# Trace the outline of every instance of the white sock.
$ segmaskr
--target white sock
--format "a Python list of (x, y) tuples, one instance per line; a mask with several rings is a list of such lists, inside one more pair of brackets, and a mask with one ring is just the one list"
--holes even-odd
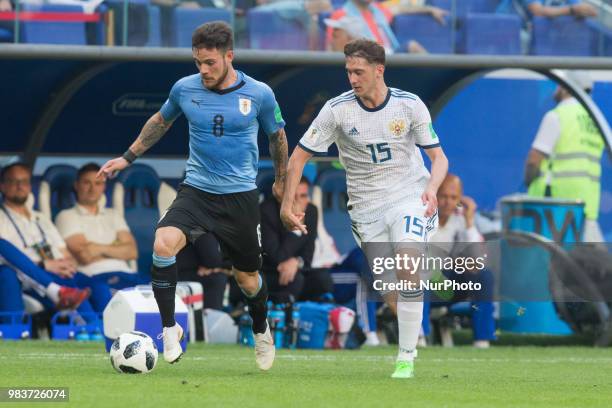
[(417, 354), (416, 348), (420, 331), (421, 331), (422, 319), (423, 312), (422, 291), (416, 292), (400, 292), (398, 298), (397, 309), (397, 313), (399, 332), (399, 351), (397, 360), (406, 361), (413, 361)]
[(50, 283), (46, 288), (46, 295), (52, 302), (57, 303), (59, 302), (59, 293), (61, 286), (55, 283)]

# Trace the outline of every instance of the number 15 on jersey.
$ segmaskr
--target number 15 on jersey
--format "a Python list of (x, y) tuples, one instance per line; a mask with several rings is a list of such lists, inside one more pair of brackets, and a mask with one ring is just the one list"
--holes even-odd
[(373, 163), (381, 163), (389, 160), (392, 158), (391, 151), (389, 144), (385, 142), (386, 143), (370, 144), (366, 145), (370, 150), (371, 156)]

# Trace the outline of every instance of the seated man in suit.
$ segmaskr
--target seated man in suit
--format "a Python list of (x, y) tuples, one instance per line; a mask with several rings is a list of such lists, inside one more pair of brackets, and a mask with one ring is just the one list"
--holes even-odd
[(316, 207), (310, 203), (309, 191), (310, 183), (307, 178), (303, 177), (296, 192), (296, 204), (301, 212), (305, 213), (304, 222), (308, 230), (308, 234), (303, 234), (299, 231), (287, 231), (282, 224), (280, 217), (280, 204), (272, 195), (261, 203), (261, 230), (262, 246), (264, 253), (262, 269), (270, 292), (271, 299), (277, 303), (287, 302), (290, 298), (309, 300), (314, 299), (332, 290), (333, 285), (328, 269), (312, 269), (311, 265), (317, 236), (317, 225), (318, 215)]

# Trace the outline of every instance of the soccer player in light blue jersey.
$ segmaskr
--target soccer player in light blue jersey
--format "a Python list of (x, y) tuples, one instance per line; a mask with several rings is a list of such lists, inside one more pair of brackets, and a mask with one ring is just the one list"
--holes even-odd
[(160, 139), (180, 115), (184, 113), (189, 125), (189, 156), (186, 166), (186, 176), (173, 203), (158, 223), (155, 237), (152, 273), (153, 291), (160, 310), (163, 328), (164, 359), (171, 363), (178, 361), (183, 352), (180, 343), (184, 331), (174, 320), (174, 302), (177, 277), (176, 254), (189, 242), (194, 243), (202, 234), (211, 233), (216, 236), (226, 257), (232, 260), (234, 275), (246, 298), (253, 324), (257, 365), (263, 370), (271, 368), (276, 352), (267, 322), (267, 288), (258, 271), (261, 266), (260, 218), (257, 187), (255, 183), (258, 167), (257, 135), (260, 125), (269, 137), (270, 151), (275, 169), (274, 195), (280, 200), (284, 187), (288, 157), (284, 119), (270, 87), (233, 68), (233, 32), (225, 22), (210, 22), (202, 25), (195, 30), (192, 37), (192, 53), (199, 73), (179, 79), (172, 88), (168, 99), (159, 111), (148, 120), (137, 139), (123, 155), (106, 163), (99, 172), (109, 177), (127, 167)]

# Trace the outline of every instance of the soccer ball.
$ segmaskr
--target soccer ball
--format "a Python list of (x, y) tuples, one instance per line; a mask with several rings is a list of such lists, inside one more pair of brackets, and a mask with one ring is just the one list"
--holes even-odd
[(130, 332), (121, 334), (113, 343), (110, 350), (110, 360), (111, 364), (115, 370), (121, 373), (137, 374), (151, 372), (157, 363), (158, 353), (157, 347), (153, 340), (147, 334), (137, 331)]

